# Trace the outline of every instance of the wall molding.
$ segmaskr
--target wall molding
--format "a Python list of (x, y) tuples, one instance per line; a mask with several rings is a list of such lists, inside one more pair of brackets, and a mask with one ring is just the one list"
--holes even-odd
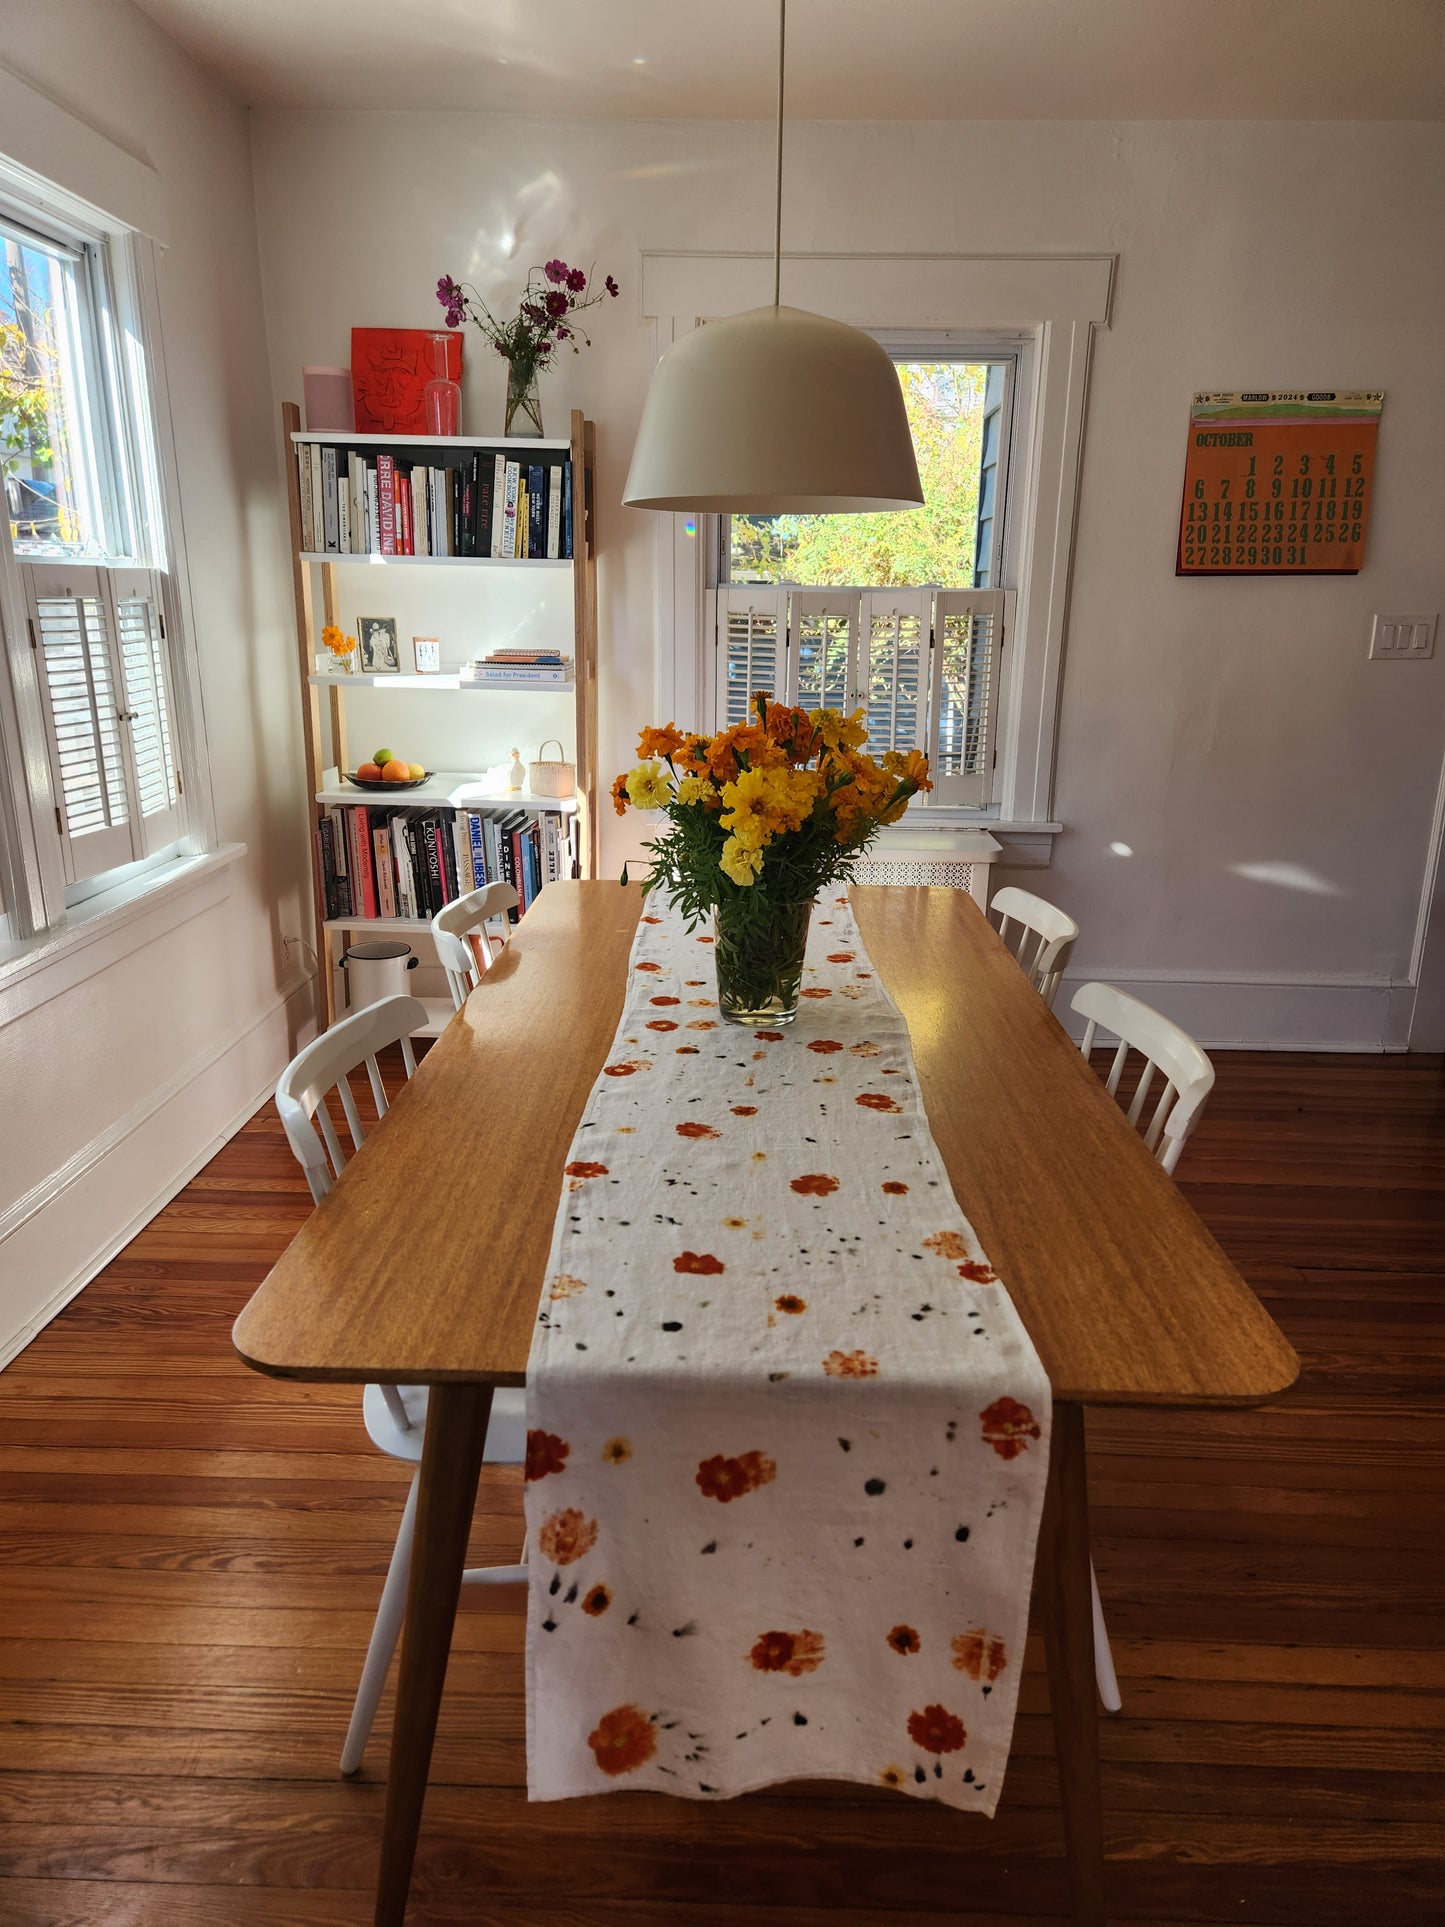
[(159, 176), (147, 160), (119, 146), (12, 67), (0, 63), (0, 127), (4, 127), (3, 152), (31, 174), (43, 189), (54, 183), (100, 212), (163, 243), (166, 239)]
[(1385, 977), (1330, 973), (1142, 968), (1096, 964), (1068, 968), (1055, 1003), (1055, 1014), (1072, 1037), (1080, 1038), (1085, 1025), (1069, 1008), (1073, 991), (1084, 981), (1115, 983), (1183, 1026), (1205, 1050), (1261, 1050), (1354, 1053), (1398, 1052), (1407, 1049), (1413, 983)]
[[(10, 1361), (198, 1172), (263, 1103), (305, 1027), (308, 1012), (291, 1007), (310, 990), (311, 972), (292, 973), (264, 1008), (235, 1024), (175, 1075), (147, 1095), (0, 1214), (0, 1368)], [(86, 1212), (74, 1210), (76, 1186), (86, 1185), (86, 1202), (105, 1207), (106, 1167), (117, 1167), (122, 1222), (85, 1227)], [(44, 1278), (59, 1262), (65, 1281), (47, 1290)], [(168, 1137), (185, 1145), (179, 1161)], [(136, 1194), (147, 1200), (138, 1210), (129, 1205)], [(193, 1125), (203, 1133), (196, 1151)]]

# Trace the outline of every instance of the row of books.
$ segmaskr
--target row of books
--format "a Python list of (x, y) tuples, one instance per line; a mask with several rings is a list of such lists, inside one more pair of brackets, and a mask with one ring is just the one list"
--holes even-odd
[(506, 881), (519, 893), (520, 909), (509, 913), (515, 922), (545, 885), (571, 873), (571, 848), (561, 813), (508, 810), (436, 809), (400, 810), (373, 806), (341, 805), (325, 808), (318, 822), (316, 837), (327, 918), (427, 920), (451, 901), (493, 881)]
[(480, 449), (442, 466), (405, 462), (384, 451), (374, 455), (304, 442), (296, 446), (303, 552), (317, 554), (427, 556), (510, 559), (568, 559), (573, 553), (572, 463), (557, 451), (540, 453), (537, 462), (510, 461), (505, 453)]

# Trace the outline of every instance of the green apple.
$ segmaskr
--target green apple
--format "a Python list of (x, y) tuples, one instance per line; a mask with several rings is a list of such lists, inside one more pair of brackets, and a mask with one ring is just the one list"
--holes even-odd
[(374, 752), (372, 759), (377, 765), (384, 768), (386, 764), (393, 760), (393, 752), (387, 747)]

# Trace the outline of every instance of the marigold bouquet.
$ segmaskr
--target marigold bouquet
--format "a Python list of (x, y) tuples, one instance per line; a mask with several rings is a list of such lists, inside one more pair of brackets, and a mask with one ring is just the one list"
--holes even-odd
[(867, 733), (862, 710), (849, 714), (777, 704), (763, 691), (754, 695), (749, 719), (710, 737), (681, 731), (671, 724), (643, 729), (638, 742), (639, 765), (616, 779), (611, 792), (619, 816), (629, 808), (665, 814), (669, 825), (648, 846), (653, 866), (644, 890), (660, 890), (695, 924), (710, 911), (715, 912), (720, 1000), (725, 1017), (786, 1021), (795, 1010), (809, 908), (822, 888), (850, 879), (853, 866), (882, 825), (898, 821), (914, 794), (931, 788), (928, 760), (920, 751), (888, 751), (878, 760), (862, 751)]

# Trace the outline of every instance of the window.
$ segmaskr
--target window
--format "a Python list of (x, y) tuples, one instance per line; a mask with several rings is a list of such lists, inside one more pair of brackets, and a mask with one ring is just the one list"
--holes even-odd
[(159, 485), (131, 260), (102, 227), (11, 195), (0, 181), (0, 470), (4, 480), (9, 559), (0, 542), (0, 564), (12, 574), (8, 609), (19, 609), (24, 634), (10, 637), (16, 725), (30, 768), (31, 817), (44, 837), (52, 814), (65, 906), (118, 880), (118, 873), (170, 853), (185, 834), (174, 665), (169, 641)]
[(806, 707), (865, 708), (871, 752), (924, 748), (932, 761), (935, 790), (916, 807), (985, 809), (993, 799), (1000, 665), (1014, 598), (998, 586), (1004, 573), (1008, 437), (1016, 357), (895, 351), (926, 500), (919, 510), (861, 515), (720, 518), (720, 584), (717, 594), (717, 716), (728, 725), (743, 718), (751, 690), (766, 688)]

